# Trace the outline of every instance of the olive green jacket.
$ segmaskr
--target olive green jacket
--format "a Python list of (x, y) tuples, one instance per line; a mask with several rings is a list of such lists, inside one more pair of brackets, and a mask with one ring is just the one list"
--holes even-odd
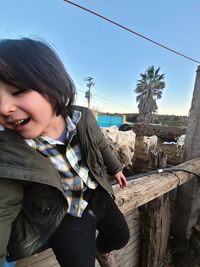
[[(39, 153), (26, 144), (24, 140), (16, 133), (7, 129), (4, 131), (0, 131), (0, 241), (0, 256), (5, 254), (7, 244), (7, 255), (10, 260), (16, 260), (33, 254), (42, 250), (47, 241), (62, 220), (66, 213), (67, 203), (62, 188), (60, 176), (58, 172), (52, 164), (49, 159)], [(81, 119), (77, 126), (77, 133), (82, 153), (83, 153), (91, 175), (109, 194), (113, 194), (112, 188), (109, 182), (109, 175), (113, 175), (119, 171), (122, 167), (107, 143), (91, 111), (86, 108), (72, 106), (68, 113), (70, 114), (75, 109), (81, 111)]]

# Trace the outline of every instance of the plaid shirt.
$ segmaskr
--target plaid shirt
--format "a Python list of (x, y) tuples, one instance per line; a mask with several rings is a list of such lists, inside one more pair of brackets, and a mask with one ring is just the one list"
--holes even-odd
[(62, 185), (64, 190), (64, 194), (66, 198), (68, 203), (68, 207), (67, 212), (76, 217), (81, 217), (83, 212), (86, 207), (88, 203), (83, 199), (83, 193), (87, 188), (96, 189), (97, 183), (91, 179), (89, 175), (89, 171), (84, 160), (83, 159), (77, 137), (76, 126), (79, 121), (81, 117), (81, 113), (78, 111), (74, 111), (71, 119), (68, 115), (66, 118), (66, 123), (67, 127), (64, 138), (64, 142), (59, 140), (57, 140), (44, 136), (40, 136), (34, 139), (27, 139), (26, 141), (28, 145), (29, 145), (43, 154), (49, 157), (50, 160), (54, 165), (59, 172), (61, 176)]

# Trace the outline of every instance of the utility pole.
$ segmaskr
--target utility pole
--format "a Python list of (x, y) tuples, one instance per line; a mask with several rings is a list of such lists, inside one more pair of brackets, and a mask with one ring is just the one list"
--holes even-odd
[(88, 89), (85, 94), (85, 98), (89, 99), (88, 100), (88, 108), (90, 108), (90, 100), (92, 96), (91, 91), (91, 87), (94, 86), (95, 83), (94, 83), (91, 81), (95, 78), (89, 77), (85, 78), (84, 80), (88, 82), (86, 85), (88, 88)]

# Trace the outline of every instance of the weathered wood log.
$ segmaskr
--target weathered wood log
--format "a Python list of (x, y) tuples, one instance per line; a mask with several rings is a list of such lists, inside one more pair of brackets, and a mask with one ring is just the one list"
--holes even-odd
[[(193, 226), (196, 224), (199, 212), (200, 204), (200, 183), (195, 178), (194, 180), (180, 188), (180, 190), (178, 190), (176, 207), (175, 216), (173, 224), (173, 230), (174, 234), (178, 239), (182, 241), (189, 240), (191, 235)], [(188, 119), (184, 148), (183, 161), (185, 161), (200, 157), (200, 66), (198, 66), (194, 88), (192, 101)]]
[[(200, 175), (200, 158), (194, 159), (181, 164), (171, 168), (164, 169), (164, 171), (160, 173), (155, 171), (154, 173), (144, 174), (142, 177), (128, 181), (128, 185), (122, 192), (116, 184), (113, 188), (115, 192), (116, 198), (116, 202), (119, 207), (124, 214), (128, 213), (129, 211), (142, 205), (170, 191), (178, 186), (183, 184), (192, 179), (192, 178), (196, 176), (188, 171), (194, 172)], [(183, 169), (182, 171), (179, 169)]]
[(165, 255), (168, 242), (170, 225), (170, 212), (169, 195), (168, 193), (155, 199), (149, 202), (142, 207), (142, 214), (141, 218), (142, 224), (141, 238), (142, 236), (141, 263), (141, 267), (160, 267), (164, 261), (164, 257)]

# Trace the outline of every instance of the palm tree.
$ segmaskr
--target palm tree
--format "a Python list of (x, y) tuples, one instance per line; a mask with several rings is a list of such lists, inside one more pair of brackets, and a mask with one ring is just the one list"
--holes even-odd
[(150, 66), (146, 71), (144, 74), (140, 74), (141, 78), (137, 82), (136, 89), (133, 91), (137, 94), (136, 101), (137, 102), (138, 102), (139, 115), (137, 119), (137, 120), (142, 121), (145, 123), (149, 123), (152, 121), (153, 115), (154, 114), (156, 113), (158, 108), (156, 100), (161, 98), (162, 94), (162, 90), (164, 89), (165, 85), (164, 78), (164, 74), (159, 74), (160, 68), (155, 69), (154, 66)]

